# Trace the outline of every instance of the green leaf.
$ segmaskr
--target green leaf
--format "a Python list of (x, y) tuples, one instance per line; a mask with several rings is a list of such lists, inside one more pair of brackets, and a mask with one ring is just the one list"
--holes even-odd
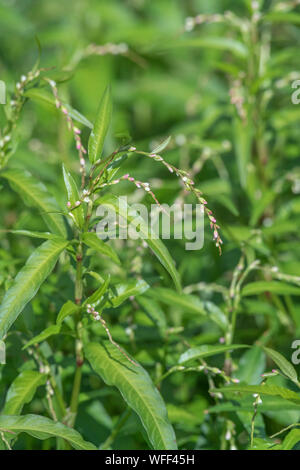
[(181, 284), (179, 275), (175, 267), (174, 262), (165, 246), (160, 239), (156, 239), (146, 223), (140, 216), (140, 218), (134, 217), (130, 215), (130, 208), (124, 199), (113, 196), (107, 196), (102, 198), (97, 199), (96, 203), (114, 211), (117, 214), (123, 219), (130, 223), (137, 223), (141, 234), (141, 238), (146, 242), (160, 262), (165, 268), (172, 278), (177, 290), (181, 293)]
[(159, 301), (173, 307), (182, 309), (184, 312), (197, 314), (198, 315), (207, 315), (203, 303), (196, 296), (180, 293), (182, 294), (177, 293), (170, 289), (164, 288), (154, 288), (149, 291), (149, 295)]
[(135, 296), (143, 294), (150, 287), (144, 280), (140, 279), (141, 280), (134, 280), (126, 282), (121, 283), (114, 286), (110, 289), (110, 295), (109, 300), (114, 308), (118, 307), (120, 305), (131, 296)]
[(71, 301), (67, 301), (62, 307), (57, 317), (56, 322), (57, 325), (61, 325), (66, 317), (67, 317), (76, 313), (79, 309), (79, 307)]
[(43, 218), (51, 231), (56, 234), (66, 238), (67, 234), (63, 218), (58, 212), (60, 212), (60, 208), (54, 199), (50, 196), (48, 191), (42, 183), (35, 180), (29, 172), (16, 169), (3, 171), (0, 175), (7, 179), (14, 190), (18, 192), (22, 199), (30, 206), (34, 206), (40, 211)]
[(110, 282), (110, 276), (107, 277), (107, 278), (102, 284), (84, 303), (84, 305), (88, 305), (89, 304), (95, 308), (97, 307), (104, 297), (105, 293), (107, 293), (109, 284)]
[(22, 411), (23, 406), (31, 401), (38, 387), (45, 384), (47, 380), (47, 374), (42, 374), (36, 371), (26, 370), (20, 373), (15, 380), (11, 384), (7, 393), (5, 404), (2, 414), (9, 415), (19, 415)]
[(300, 443), (300, 429), (294, 429), (290, 431), (284, 439), (284, 440), (281, 446), (281, 450), (292, 450), (299, 441)]
[(138, 296), (136, 300), (137, 300), (137, 302), (143, 309), (149, 318), (154, 322), (160, 330), (164, 331), (166, 329), (167, 325), (166, 318), (164, 313), (158, 302), (154, 301), (154, 299), (151, 299), (144, 296)]
[(51, 233), (47, 232), (41, 232), (25, 230), (9, 230), (8, 232), (16, 235), (27, 236), (32, 238), (45, 239), (53, 239), (57, 238), (57, 236)]
[(183, 364), (192, 360), (201, 359), (237, 349), (246, 348), (249, 346), (245, 345), (232, 345), (228, 346), (224, 345), (205, 345), (198, 347), (189, 349), (180, 356), (178, 363)]
[(30, 346), (34, 344), (38, 344), (50, 337), (50, 336), (59, 334), (61, 329), (61, 325), (59, 324), (60, 325), (55, 324), (57, 325), (52, 325), (44, 329), (41, 333), (37, 335), (24, 345), (22, 349), (26, 349)]
[(272, 450), (275, 448), (274, 443), (273, 441), (269, 441), (265, 439), (259, 438), (254, 438), (253, 442), (253, 446), (251, 448), (246, 450), (262, 450), (266, 451), (267, 450)]
[(255, 346), (250, 349), (246, 351), (240, 359), (238, 367), (237, 372), (235, 372), (234, 377), (247, 384), (251, 385), (255, 385), (261, 383), (261, 374), (265, 371), (266, 363), (266, 359), (264, 351), (259, 346)]
[(99, 105), (95, 122), (92, 130), (90, 136), (88, 144), (88, 150), (89, 158), (92, 164), (96, 162), (101, 156), (103, 149), (104, 141), (110, 124), (112, 111), (112, 104), (110, 87), (108, 86), (105, 90), (102, 97)]
[[(259, 405), (260, 412), (274, 412), (279, 413), (282, 409), (287, 414), (288, 411), (293, 411), (300, 412), (300, 403), (297, 404), (284, 399), (278, 396), (270, 396), (264, 395), (263, 403)], [(253, 398), (251, 394), (247, 396), (239, 399), (239, 401), (233, 400), (231, 402), (221, 403), (208, 409), (209, 413), (221, 413), (225, 412), (248, 411), (253, 412)]]
[(171, 136), (169, 136), (156, 147), (150, 153), (157, 154), (163, 151), (168, 145), (171, 139)]
[(86, 345), (85, 350), (86, 356), (96, 373), (100, 375), (107, 385), (116, 386), (129, 406), (138, 414), (147, 433), (149, 439), (154, 449), (159, 450), (168, 450), (177, 449), (175, 435), (172, 427), (168, 420), (166, 408), (163, 399), (152, 382), (147, 372), (140, 365), (134, 365), (126, 359), (117, 348), (107, 341), (100, 344), (94, 343), (90, 343)]
[(95, 250), (103, 255), (108, 257), (112, 259), (115, 263), (120, 264), (120, 260), (117, 254), (110, 246), (97, 236), (97, 234), (93, 232), (88, 232), (83, 234), (83, 241), (86, 245)]
[(264, 350), (269, 357), (274, 361), (283, 373), (284, 374), (292, 381), (296, 383), (298, 383), (298, 376), (296, 371), (292, 364), (286, 359), (281, 354), (274, 350), (266, 347), (264, 347)]
[(266, 281), (258, 281), (251, 283), (247, 284), (242, 290), (242, 296), (256, 295), (267, 292), (274, 293), (280, 295), (295, 295), (300, 296), (300, 287), (293, 286), (289, 284), (283, 282), (275, 281), (270, 282)]
[(128, 154), (126, 153), (122, 153), (124, 154), (121, 154), (115, 158), (113, 160), (107, 167), (105, 174), (108, 182), (114, 179), (115, 176), (124, 162), (127, 160), (128, 156)]
[[(35, 101), (41, 102), (47, 104), (56, 108), (54, 96), (42, 89), (38, 88), (31, 88), (30, 90), (26, 90), (24, 93), (25, 96)], [(92, 123), (84, 116), (76, 110), (66, 103), (64, 105), (72, 119), (82, 124), (91, 129), (93, 128)]]
[(22, 416), (14, 416), (4, 415), (0, 416), (0, 429), (10, 430), (11, 431), (18, 434), (24, 432), (42, 440), (51, 437), (59, 437), (69, 442), (71, 446), (78, 450), (98, 450), (93, 444), (83, 440), (80, 434), (76, 431), (58, 422), (55, 422), (45, 417), (32, 414)]
[(209, 318), (213, 321), (225, 332), (227, 331), (228, 327), (228, 321), (226, 316), (223, 312), (218, 306), (213, 303), (207, 300), (204, 304), (205, 310), (207, 311)]
[(0, 307), (0, 339), (4, 336), (18, 316), (22, 311), (30, 300), (34, 297), (41, 285), (53, 270), (60, 254), (67, 247), (68, 242), (62, 239), (47, 240), (35, 250), (28, 259), (25, 265), (17, 275), (11, 288), (6, 293)]
[(286, 388), (273, 385), (235, 385), (216, 389), (212, 390), (216, 392), (227, 393), (239, 392), (244, 393), (255, 394), (276, 396), (280, 396), (285, 399), (293, 402), (300, 405), (300, 395)]
[[(65, 185), (67, 190), (68, 200), (71, 204), (72, 207), (74, 207), (76, 203), (79, 199), (79, 194), (77, 186), (75, 181), (72, 176), (66, 169), (64, 165), (63, 166), (63, 173)], [(71, 211), (74, 217), (76, 225), (80, 228), (82, 228), (84, 224), (85, 219), (84, 212), (82, 204), (77, 208)]]

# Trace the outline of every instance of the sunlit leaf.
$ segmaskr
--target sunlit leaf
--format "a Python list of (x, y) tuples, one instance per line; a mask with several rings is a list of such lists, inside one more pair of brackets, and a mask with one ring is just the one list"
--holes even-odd
[(95, 446), (88, 442), (84, 441), (80, 434), (76, 431), (58, 422), (55, 422), (43, 416), (29, 414), (24, 416), (2, 415), (0, 417), (0, 428), (11, 431), (17, 434), (24, 432), (38, 439), (42, 440), (51, 437), (59, 437), (64, 439), (70, 443), (72, 447), (78, 450), (97, 450)]
[(268, 292), (273, 293), (280, 295), (293, 295), (300, 296), (300, 287), (293, 286), (289, 284), (283, 282), (275, 281), (270, 282), (268, 281), (256, 281), (258, 282), (253, 282), (246, 285), (242, 290), (242, 295), (247, 296), (256, 295)]
[(79, 307), (71, 301), (69, 300), (63, 305), (57, 317), (56, 322), (57, 325), (61, 325), (63, 323), (64, 319), (71, 315), (75, 314), (78, 311)]
[(178, 363), (183, 364), (189, 361), (201, 359), (219, 354), (222, 354), (226, 352), (248, 347), (249, 346), (243, 345), (204, 345), (189, 349), (180, 356)]
[(219, 388), (214, 390), (223, 393), (231, 393), (238, 392), (242, 393), (255, 394), (275, 396), (280, 396), (285, 399), (293, 402), (300, 405), (300, 395), (286, 388), (273, 385), (235, 385), (233, 386), (228, 386), (224, 388)]
[(140, 365), (134, 365), (114, 346), (108, 342), (104, 342), (100, 344), (94, 343), (90, 343), (85, 346), (85, 350), (86, 356), (96, 373), (100, 375), (107, 385), (116, 386), (129, 406), (138, 414), (147, 433), (149, 439), (154, 449), (168, 450), (177, 449), (175, 434), (168, 420), (166, 408), (162, 398), (158, 391), (153, 384), (147, 372)]
[(44, 329), (41, 333), (37, 335), (28, 342), (23, 346), (23, 349), (27, 349), (30, 345), (38, 344), (50, 337), (54, 335), (60, 334), (61, 326), (62, 325), (58, 324), (56, 325), (52, 325)]
[(270, 348), (264, 347), (264, 350), (269, 357), (273, 360), (280, 369), (288, 378), (294, 382), (298, 383), (298, 376), (296, 371), (292, 364), (283, 356), (278, 352)]
[(35, 180), (32, 175), (26, 171), (22, 171), (18, 169), (13, 169), (2, 172), (0, 175), (8, 180), (14, 190), (18, 192), (20, 196), (28, 205), (36, 208), (40, 211), (43, 218), (51, 231), (63, 237), (66, 237), (66, 228), (62, 216), (58, 214), (61, 210), (53, 197), (50, 196), (45, 186), (40, 182)]
[[(39, 88), (31, 88), (30, 90), (26, 90), (24, 94), (29, 98), (35, 101), (41, 102), (48, 105), (55, 107), (55, 100), (53, 96), (48, 92), (43, 89)], [(92, 129), (93, 125), (88, 119), (76, 110), (66, 103), (64, 105), (68, 111), (71, 118), (87, 127)]]
[(91, 132), (88, 144), (88, 152), (91, 163), (95, 163), (96, 160), (100, 159), (103, 149), (104, 141), (110, 124), (112, 109), (112, 104), (110, 87), (108, 86), (105, 90), (102, 97), (98, 108), (96, 117), (93, 128)]
[[(70, 203), (72, 208), (74, 207), (79, 200), (79, 192), (75, 181), (72, 176), (68, 170), (67, 171), (64, 165), (63, 166), (63, 172), (64, 180), (67, 192), (68, 200)], [(81, 205), (72, 211), (75, 221), (78, 227), (82, 228), (84, 224), (85, 217), (84, 216), (84, 212), (82, 204)]]
[(120, 260), (117, 254), (113, 248), (107, 243), (98, 237), (96, 233), (92, 232), (87, 232), (83, 234), (83, 242), (88, 246), (103, 255), (108, 257), (112, 259), (115, 263), (120, 264)]
[(11, 384), (6, 396), (6, 399), (2, 414), (9, 415), (19, 415), (22, 411), (23, 406), (31, 401), (38, 387), (45, 384), (47, 380), (47, 374), (42, 374), (36, 371), (26, 370), (19, 374), (15, 380)]
[(7, 332), (11, 326), (30, 300), (34, 297), (41, 285), (52, 271), (62, 251), (67, 247), (68, 243), (62, 239), (56, 239), (47, 241), (37, 248), (28, 259), (25, 265), (17, 275), (11, 288), (6, 293), (0, 307), (0, 337), (2, 338)]
[(109, 302), (111, 303), (113, 307), (117, 307), (123, 303), (128, 298), (143, 294), (150, 287), (144, 280), (140, 279), (141, 280), (134, 280), (121, 283), (111, 287), (110, 292)]

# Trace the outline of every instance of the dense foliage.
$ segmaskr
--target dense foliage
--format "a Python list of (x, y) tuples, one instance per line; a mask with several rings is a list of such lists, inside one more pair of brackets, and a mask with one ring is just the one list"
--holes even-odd
[[(299, 449), (300, 440), (300, 385), (299, 381), (300, 309), (300, 247), (298, 234), (300, 219), (299, 109), (297, 88), (300, 84), (298, 57), (300, 13), (299, 1), (201, 0), (109, 0), (53, 0), (49, 2), (0, 0), (0, 78), (6, 85), (6, 104), (0, 104), (0, 349), (6, 349), (6, 363), (0, 366), (0, 449), (218, 449)], [(204, 248), (187, 252), (184, 240), (152, 240), (142, 223), (145, 240), (101, 240), (95, 233), (98, 206), (119, 209), (119, 197), (126, 195), (129, 203), (199, 203), (203, 208), (206, 223)]]

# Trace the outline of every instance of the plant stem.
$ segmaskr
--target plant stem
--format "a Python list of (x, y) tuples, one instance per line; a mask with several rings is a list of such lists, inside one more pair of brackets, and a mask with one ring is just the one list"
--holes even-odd
[[(72, 424), (74, 425), (75, 420), (78, 407), (78, 402), (80, 390), (82, 375), (82, 366), (77, 364), (75, 373), (73, 386), (71, 400), (70, 409), (71, 413), (74, 417), (74, 421)], [(72, 420), (70, 421), (73, 421), (73, 417)]]
[(80, 306), (82, 299), (83, 294), (82, 273), (82, 266), (83, 252), (82, 243), (80, 239), (80, 243), (78, 245), (76, 256), (76, 271), (75, 292), (75, 303)]
[(111, 445), (117, 436), (123, 426), (131, 415), (131, 410), (132, 409), (128, 408), (127, 409), (122, 415), (113, 429), (111, 433), (101, 447), (101, 450), (107, 450)]
[[(82, 343), (81, 339), (80, 334), (81, 325), (80, 318), (78, 318), (76, 327), (77, 331), (77, 336), (75, 348), (76, 360), (76, 367), (71, 398), (70, 408), (71, 416), (70, 421), (70, 425), (73, 427), (75, 423), (78, 406), (82, 375), (83, 356), (82, 351)], [(83, 249), (81, 238), (80, 235), (80, 241), (78, 245), (76, 256), (76, 270), (75, 293), (75, 303), (79, 306), (81, 305), (83, 294), (82, 271)]]

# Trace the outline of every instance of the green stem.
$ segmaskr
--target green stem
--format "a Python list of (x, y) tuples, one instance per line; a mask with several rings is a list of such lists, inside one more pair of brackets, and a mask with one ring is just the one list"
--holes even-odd
[[(81, 383), (82, 375), (83, 356), (82, 351), (82, 343), (80, 335), (81, 323), (79, 317), (77, 320), (77, 336), (75, 349), (76, 357), (76, 367), (71, 398), (70, 408), (71, 416), (70, 421), (70, 425), (73, 427), (75, 423), (78, 406)], [(81, 238), (80, 235), (80, 241), (78, 245), (76, 256), (76, 270), (75, 293), (75, 301), (78, 306), (80, 306), (82, 301), (83, 293), (82, 271), (83, 249)]]
[(81, 239), (77, 249), (76, 258), (76, 271), (75, 292), (75, 303), (80, 306), (82, 299), (83, 294), (82, 273), (82, 267), (83, 251), (82, 244)]
[(131, 409), (127, 408), (127, 409), (122, 415), (114, 428), (111, 433), (101, 447), (101, 450), (105, 450), (109, 449), (111, 445), (117, 436), (121, 429), (127, 421), (131, 414)]
[(74, 422), (71, 424), (74, 424), (76, 415), (78, 408), (79, 396), (81, 384), (82, 374), (82, 366), (77, 364), (75, 374), (72, 392), (70, 408), (71, 414), (75, 417), (70, 420)]

